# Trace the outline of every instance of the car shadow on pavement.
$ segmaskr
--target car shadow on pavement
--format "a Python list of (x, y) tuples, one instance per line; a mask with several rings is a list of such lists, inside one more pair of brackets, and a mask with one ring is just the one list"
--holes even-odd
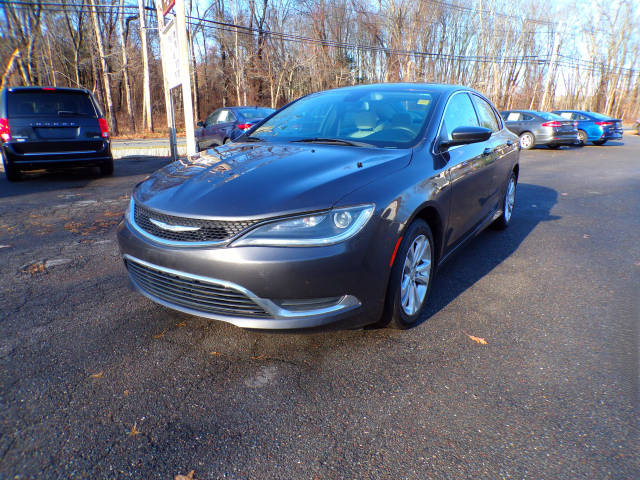
[(86, 168), (75, 168), (51, 170), (40, 170), (23, 173), (23, 180), (16, 182), (8, 182), (4, 174), (0, 172), (0, 198), (5, 198), (43, 192), (71, 189), (81, 189), (98, 180), (122, 177), (133, 177), (150, 174), (168, 164), (170, 160), (166, 157), (146, 156), (133, 156), (131, 157), (124, 157), (115, 160), (114, 172), (113, 177), (101, 177), (97, 168), (90, 167)]
[(560, 219), (550, 213), (557, 200), (558, 194), (555, 190), (537, 185), (518, 183), (516, 205), (510, 226), (505, 231), (497, 231), (489, 228), (463, 246), (440, 268), (435, 277), (428, 302), (421, 319), (421, 323), (426, 321), (432, 316), (443, 309), (461, 294), (490, 272), (516, 251), (521, 244), (539, 223)]

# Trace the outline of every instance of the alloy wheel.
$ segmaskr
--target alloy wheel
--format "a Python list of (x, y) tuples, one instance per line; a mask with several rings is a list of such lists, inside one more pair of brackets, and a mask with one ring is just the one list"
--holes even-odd
[(430, 241), (425, 235), (421, 234), (415, 238), (408, 249), (404, 263), (401, 280), (401, 296), (400, 303), (405, 314), (410, 315), (416, 314), (421, 308), (426, 296), (431, 272), (432, 252), (432, 247)]
[(521, 148), (526, 150), (531, 148), (533, 147), (534, 139), (532, 134), (528, 133), (525, 133), (520, 136), (520, 144)]
[(505, 196), (504, 211), (504, 215), (506, 222), (509, 222), (512, 215), (513, 210), (515, 202), (516, 186), (515, 178), (512, 176), (509, 181), (509, 183), (507, 187), (507, 191)]

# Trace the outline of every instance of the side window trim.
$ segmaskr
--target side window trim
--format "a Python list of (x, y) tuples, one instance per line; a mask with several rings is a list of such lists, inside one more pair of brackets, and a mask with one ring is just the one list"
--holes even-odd
[[(487, 104), (492, 112), (498, 126), (498, 129), (494, 132), (492, 132), (492, 135), (499, 132), (503, 130), (504, 126), (501, 116), (497, 114), (491, 103), (486, 99), (480, 95), (472, 91), (471, 95), (476, 97)], [(478, 112), (478, 108), (471, 97), (473, 107), (476, 113), (477, 120), (480, 125), (480, 116)]]

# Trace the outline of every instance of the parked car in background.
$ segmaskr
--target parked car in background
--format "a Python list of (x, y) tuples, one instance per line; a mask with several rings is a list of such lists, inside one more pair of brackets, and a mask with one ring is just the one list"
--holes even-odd
[(611, 139), (621, 139), (623, 135), (622, 121), (599, 113), (586, 111), (572, 110), (557, 110), (553, 112), (566, 119), (577, 121), (579, 142), (585, 144), (589, 141), (596, 145), (602, 145)]
[(97, 166), (103, 175), (111, 175), (113, 171), (113, 160), (110, 149), (110, 143), (108, 126), (103, 114), (91, 93), (85, 89), (42, 87), (13, 87), (3, 89), (0, 93), (0, 152), (6, 176), (9, 181), (15, 181), (21, 179), (21, 171), (48, 168)]
[(558, 115), (552, 113), (530, 110), (510, 110), (501, 112), (507, 128), (519, 136), (521, 149), (530, 149), (537, 145), (545, 145), (551, 148), (557, 148), (563, 145), (572, 145), (578, 142), (577, 129), (577, 123), (563, 118)]
[(216, 110), (208, 116), (204, 122), (198, 122), (195, 132), (196, 144), (198, 151), (214, 146), (222, 145), (231, 141), (238, 137), (255, 124), (273, 113), (275, 110), (267, 107), (251, 106), (241, 106), (237, 107), (226, 107)]
[(488, 226), (505, 229), (512, 219), (519, 170), (517, 136), (505, 128), (496, 108), (480, 93), (463, 87), (426, 84), (372, 84), (314, 93), (296, 100), (229, 145), (204, 153), (190, 162), (173, 162), (136, 186), (123, 221), (118, 228), (119, 245), (134, 288), (149, 298), (173, 309), (250, 328), (277, 329), (316, 327), (332, 323), (350, 327), (378, 323), (406, 329), (419, 323), (437, 267), (468, 240)]

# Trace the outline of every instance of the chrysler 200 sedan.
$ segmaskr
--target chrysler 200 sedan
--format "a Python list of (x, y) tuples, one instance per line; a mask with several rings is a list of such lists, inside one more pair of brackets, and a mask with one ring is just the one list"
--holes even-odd
[(343, 88), (312, 94), (296, 100), (230, 144), (203, 153), (199, 158), (175, 162), (160, 170), (136, 187), (118, 232), (119, 243), (132, 284), (141, 294), (169, 308), (250, 328), (293, 329), (329, 325), (352, 328), (374, 323), (404, 329), (418, 324), (437, 268), (463, 243), (490, 225), (502, 230), (509, 225), (514, 207), (519, 169), (518, 137), (506, 129), (495, 107), (482, 95), (468, 88), (427, 84), (380, 84)]

